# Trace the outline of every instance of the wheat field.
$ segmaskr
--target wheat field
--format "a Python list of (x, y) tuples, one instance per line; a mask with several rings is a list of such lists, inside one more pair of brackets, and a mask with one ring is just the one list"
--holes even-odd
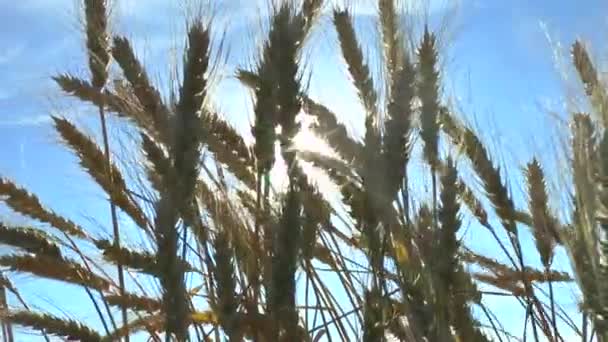
[[(58, 203), (46, 202), (11, 178), (0, 175), (0, 200), (10, 211), (27, 219), (18, 223), (0, 221), (0, 244), (10, 247), (0, 254), (0, 316), (4, 342), (31, 339), (85, 341), (460, 341), (608, 341), (608, 268), (608, 188), (608, 90), (584, 42), (571, 42), (568, 67), (577, 75), (577, 85), (585, 95), (585, 109), (567, 114), (567, 142), (555, 152), (565, 154), (564, 184), (551, 188), (542, 154), (515, 168), (499, 162), (508, 151), (491, 149), (446, 91), (443, 66), (443, 27), (425, 21), (415, 31), (405, 20), (401, 0), (374, 0), (375, 42), (364, 39), (356, 25), (355, 5), (337, 5), (324, 0), (268, 1), (259, 16), (261, 36), (248, 63), (226, 71), (223, 29), (209, 3), (187, 13), (183, 52), (178, 50), (173, 74), (159, 78), (137, 52), (129, 35), (112, 29), (112, 4), (104, 0), (81, 0), (79, 6), (87, 72), (58, 71), (51, 78), (64, 96), (95, 113), (89, 120), (98, 134), (92, 134), (67, 115), (52, 114), (49, 120), (62, 147), (99, 190), (101, 231), (59, 212)], [(349, 77), (351, 94), (363, 116), (354, 119), (351, 112), (338, 112), (309, 94), (309, 76), (318, 66), (307, 61), (308, 54), (317, 46), (328, 46), (340, 56), (339, 65)], [(38, 309), (14, 278), (24, 275), (83, 294), (84, 302), (60, 301), (55, 312)], [(223, 76), (239, 83), (246, 93), (251, 119), (243, 133), (217, 104), (217, 84)], [(502, 326), (510, 314), (488, 305), (497, 296), (525, 312), (522, 331), (508, 331)], [(481, 254), (465, 242), (464, 233), (486, 235), (497, 247), (494, 254)], [(562, 307), (563, 283), (574, 287), (578, 294), (576, 310)], [(84, 318), (61, 315), (73, 306), (86, 306), (94, 315)], [(329, 45), (316, 31), (320, 25), (330, 26), (337, 40)], [(349, 121), (361, 120), (362, 135), (353, 134)], [(568, 197), (569, 207), (555, 207), (554, 196)], [(566, 270), (555, 261), (558, 253), (566, 255)], [(511, 188), (520, 187), (526, 196), (515, 196)]]

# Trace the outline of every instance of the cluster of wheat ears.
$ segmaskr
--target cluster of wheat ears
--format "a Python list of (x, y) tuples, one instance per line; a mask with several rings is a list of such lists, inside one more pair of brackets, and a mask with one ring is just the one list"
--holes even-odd
[[(593, 112), (572, 114), (570, 163), (572, 211), (566, 223), (551, 207), (542, 165), (534, 158), (524, 167), (528, 202), (516, 205), (501, 172), (474, 131), (455, 118), (454, 110), (442, 100), (436, 35), (427, 28), (409, 45), (394, 0), (378, 0), (378, 13), (387, 101), (379, 101), (379, 88), (370, 73), (348, 9), (336, 8), (330, 12), (345, 65), (366, 114), (364, 136), (360, 140), (350, 136), (337, 114), (309, 97), (303, 84), (302, 48), (320, 15), (324, 0), (284, 1), (270, 8), (268, 33), (254, 68), (234, 71), (237, 78), (250, 89), (253, 99), (253, 144), (248, 144), (221, 114), (208, 106), (209, 83), (213, 74), (211, 20), (190, 20), (179, 89), (165, 98), (151, 80), (127, 38), (109, 35), (106, 0), (83, 0), (90, 80), (62, 73), (53, 79), (65, 93), (97, 108), (102, 139), (92, 139), (66, 118), (52, 116), (54, 128), (81, 166), (108, 196), (113, 239), (96, 238), (87, 228), (63, 217), (13, 181), (0, 177), (0, 198), (7, 207), (32, 219), (32, 228), (0, 223), (0, 243), (15, 247), (1, 257), (2, 325), (5, 341), (13, 341), (15, 324), (36, 330), (48, 341), (54, 336), (79, 341), (127, 341), (144, 336), (153, 341), (219, 340), (286, 341), (354, 340), (373, 341), (504, 341), (512, 338), (483, 302), (488, 293), (479, 290), (479, 284), (488, 284), (526, 310), (524, 339), (566, 341), (560, 327), (567, 326), (584, 340), (608, 341), (608, 270), (605, 263), (608, 247), (604, 234), (608, 226), (608, 95), (584, 46), (577, 42), (572, 47), (572, 61), (586, 91)], [(33, 310), (8, 277), (18, 272), (78, 287), (87, 294), (102, 331), (97, 331), (84, 322)], [(146, 159), (139, 167), (148, 191), (143, 193), (129, 182), (113, 159), (106, 120), (111, 116), (136, 130), (139, 150), (129, 151)], [(489, 231), (497, 240), (507, 263), (473, 252), (461, 243), (460, 232), (464, 215), (474, 221), (473, 228)], [(290, 144), (300, 127), (296, 117), (301, 111), (317, 119), (312, 128), (339, 156), (299, 151)], [(419, 144), (432, 184), (432, 196), (413, 199), (407, 165), (415, 144)], [(554, 298), (553, 283), (574, 281), (580, 289), (582, 323), (576, 323)], [(305, 162), (325, 172), (340, 191), (339, 202), (328, 201), (302, 169)], [(543, 268), (537, 269), (525, 264), (519, 230), (531, 230), (537, 249)], [(153, 249), (133, 249), (120, 233), (125, 217), (145, 235)], [(269, 174), (279, 156), (287, 163), (288, 185), (284, 191), (275, 191)], [(572, 275), (552, 270), (555, 248), (565, 248), (570, 258)], [(470, 163), (456, 163), (453, 155), (440, 153), (440, 142), (454, 146)], [(462, 176), (464, 166), (474, 171), (475, 180)], [(142, 281), (156, 282), (158, 292), (141, 285)], [(108, 82), (110, 70), (115, 71), (121, 82)], [(484, 192), (473, 191), (470, 182), (480, 182)], [(202, 162), (202, 154), (213, 156)]]

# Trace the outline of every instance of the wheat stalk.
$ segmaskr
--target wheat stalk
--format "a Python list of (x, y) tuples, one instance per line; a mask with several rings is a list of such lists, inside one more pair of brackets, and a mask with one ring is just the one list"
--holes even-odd
[[(107, 82), (110, 57), (109, 37), (107, 27), (107, 23), (108, 17), (106, 11), (106, 4), (105, 0), (84, 0), (85, 9), (87, 45), (89, 61), (89, 67), (92, 78), (92, 85), (97, 88), (100, 95)], [(112, 184), (115, 175), (112, 169), (109, 142), (104, 105), (102, 101), (98, 106), (103, 142), (107, 176)], [(120, 242), (120, 231), (115, 203), (110, 200), (110, 210), (113, 229), (114, 243), (118, 245)], [(120, 263), (117, 267), (120, 291), (123, 295), (125, 292), (125, 286), (123, 269)], [(123, 324), (127, 324), (128, 319), (126, 309), (123, 309), (122, 314)], [(130, 342), (127, 336), (125, 341)]]
[[(185, 339), (188, 330), (190, 309), (186, 292), (184, 274), (186, 269), (178, 253), (179, 248), (177, 223), (180, 215), (186, 218), (190, 217), (191, 205), (199, 168), (201, 135), (200, 118), (206, 96), (209, 40), (209, 31), (199, 19), (188, 27), (188, 43), (185, 55), (183, 81), (178, 102), (171, 126), (167, 127), (172, 129), (168, 135), (169, 157), (171, 167), (163, 181), (168, 185), (160, 194), (160, 198), (156, 205), (155, 232), (157, 247), (156, 261), (159, 271), (158, 275), (163, 291), (163, 311), (165, 315), (165, 327), (167, 336), (173, 335), (179, 340)], [(161, 108), (159, 96), (154, 96), (152, 88), (147, 83), (147, 79), (142, 77), (137, 80), (144, 91), (141, 96), (136, 94), (139, 98), (146, 97), (151, 105), (157, 109)], [(167, 119), (162, 110), (158, 112), (159, 118)], [(187, 227), (183, 226), (184, 235)], [(154, 119), (157, 124), (161, 120)], [(138, 83), (131, 81), (134, 86)]]

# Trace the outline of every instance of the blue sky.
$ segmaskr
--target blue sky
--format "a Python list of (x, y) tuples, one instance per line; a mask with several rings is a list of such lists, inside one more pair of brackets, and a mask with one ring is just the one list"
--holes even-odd
[[(566, 113), (565, 98), (578, 80), (571, 78), (565, 80), (553, 61), (556, 42), (560, 42), (567, 59), (569, 45), (578, 37), (592, 44), (591, 52), (600, 65), (605, 62), (602, 40), (606, 36), (608, 5), (599, 0), (573, 1), (512, 1), (462, 0), (455, 6), (447, 0), (431, 3), (427, 12), (432, 25), (448, 19), (448, 35), (441, 36), (445, 42), (445, 96), (455, 98), (466, 114), (466, 119), (482, 129), (484, 139), (492, 147), (510, 152), (496, 157), (509, 167), (508, 176), (517, 181), (521, 166), (535, 153), (541, 155), (541, 159), (553, 167), (548, 172), (559, 176), (559, 164), (548, 157), (557, 147), (549, 132), (555, 120), (548, 119), (548, 112)], [(22, 0), (0, 2), (0, 175), (12, 178), (40, 196), (44, 203), (52, 203), (54, 209), (98, 231), (108, 231), (107, 209), (100, 191), (77, 167), (75, 159), (58, 144), (48, 119), (49, 113), (59, 113), (72, 118), (95, 133), (95, 118), (93, 110), (63, 97), (49, 77), (63, 71), (86, 76), (86, 60), (83, 54), (83, 41), (76, 0)], [(131, 37), (139, 54), (150, 68), (152, 77), (164, 86), (173, 61), (171, 50), (176, 47), (178, 59), (183, 41), (186, 1), (138, 0), (114, 0), (112, 31)], [(230, 75), (235, 66), (247, 66), (256, 55), (255, 44), (258, 40), (260, 3), (244, 0), (218, 1), (216, 28), (225, 29), (228, 45), (226, 66), (219, 69), (215, 93), (216, 105), (227, 113), (230, 121), (247, 135), (251, 114), (250, 97)], [(362, 114), (353, 89), (348, 83), (345, 69), (336, 53), (335, 34), (331, 29), (330, 18), (324, 17), (312, 36), (310, 94), (342, 115), (341, 119), (353, 126), (355, 132), (360, 131)], [(19, 276), (15, 280), (24, 285), (26, 298), (46, 309), (61, 306), (58, 298), (65, 300), (65, 291), (57, 287), (40, 288), (31, 278)], [(375, 25), (371, 0), (355, 4), (357, 28), (363, 37), (373, 38)], [(473, 229), (469, 229), (466, 237), (480, 252), (492, 254), (497, 246), (478, 239)], [(93, 317), (90, 310), (71, 305), (67, 315), (83, 318)], [(513, 309), (513, 322), (521, 322), (522, 312)], [(412, 18), (419, 24), (425, 13), (418, 12)], [(375, 46), (364, 41), (366, 51), (373, 52)], [(0, 212), (12, 220), (20, 220), (6, 211)], [(74, 293), (75, 300), (87, 300)], [(514, 188), (515, 197), (520, 196), (519, 189)], [(570, 293), (563, 291), (566, 303)], [(496, 308), (505, 303), (495, 300)], [(549, 43), (547, 32), (553, 40), (553, 45)]]

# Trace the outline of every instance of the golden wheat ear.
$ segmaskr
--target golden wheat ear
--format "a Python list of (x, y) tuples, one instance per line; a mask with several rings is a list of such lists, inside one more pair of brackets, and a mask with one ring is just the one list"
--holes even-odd
[(236, 297), (236, 285), (235, 272), (233, 260), (234, 253), (230, 241), (230, 234), (226, 229), (222, 229), (216, 233), (214, 241), (214, 252), (215, 268), (214, 268), (217, 290), (217, 302), (216, 304), (219, 322), (230, 339), (235, 341), (240, 340), (242, 335), (241, 328), (236, 324), (236, 319), (238, 304)]
[(316, 118), (316, 122), (311, 129), (320, 136), (326, 139), (328, 144), (346, 161), (353, 164), (356, 168), (360, 168), (361, 164), (361, 154), (363, 147), (360, 142), (357, 141), (349, 135), (345, 125), (339, 122), (335, 113), (325, 106), (309, 98), (305, 97), (303, 100), (303, 108), (306, 113)]
[(188, 205), (191, 199), (199, 172), (200, 154), (200, 145), (202, 140), (201, 117), (206, 99), (209, 58), (210, 34), (209, 29), (198, 19), (190, 25), (188, 32), (188, 43), (184, 58), (183, 82), (180, 89), (179, 100), (174, 118), (174, 139), (170, 145), (170, 152), (174, 168), (179, 178), (179, 195), (173, 200), (181, 200), (178, 206), (183, 207)]
[(35, 256), (25, 255), (6, 255), (0, 257), (0, 265), (8, 267), (16, 271), (28, 273), (44, 278), (52, 279), (83, 286), (102, 291), (110, 289), (110, 282), (85, 268), (73, 261), (66, 259), (61, 259), (40, 255)]
[(52, 237), (47, 234), (43, 231), (38, 229), (26, 227), (8, 227), (1, 223), (0, 224), (0, 243), (18, 248), (34, 254), (42, 255), (59, 259), (62, 259), (62, 255), (58, 245), (54, 242)]
[(134, 294), (128, 293), (124, 295), (105, 295), (104, 297), (110, 306), (111, 305), (135, 311), (144, 311), (150, 313), (156, 312), (161, 310), (162, 304), (160, 300), (156, 298), (152, 298)]
[[(413, 101), (415, 94), (415, 71), (409, 60), (405, 59), (399, 69), (394, 72), (390, 89), (390, 96), (387, 108), (388, 117), (385, 123), (384, 150), (387, 161), (387, 190), (392, 199), (400, 188), (407, 188), (407, 166), (411, 149), (410, 142), (411, 126), (413, 115)], [(403, 201), (408, 202), (407, 197)]]
[[(144, 251), (138, 251), (122, 247), (115, 246), (112, 242), (105, 240), (96, 240), (96, 245), (103, 253), (105, 259), (110, 262), (117, 264), (120, 263), (127, 267), (141, 271), (141, 272), (156, 276), (160, 276), (161, 271), (159, 267), (157, 259), (154, 254)], [(185, 261), (182, 260), (181, 267), (188, 271), (194, 271), (193, 267)]]
[(378, 3), (381, 34), (382, 38), (387, 94), (386, 118), (384, 124), (383, 148), (386, 161), (386, 178), (385, 185), (388, 198), (394, 199), (400, 192), (400, 207), (405, 220), (409, 223), (409, 190), (407, 170), (407, 165), (409, 161), (411, 146), (410, 139), (413, 116), (413, 101), (415, 94), (415, 79), (416, 73), (403, 40), (403, 32), (399, 24), (400, 15), (394, 0), (380, 0)]
[[(155, 268), (159, 271), (155, 274), (159, 279), (163, 293), (162, 306), (166, 334), (182, 340), (188, 335), (190, 307), (185, 282), (185, 272), (193, 268), (186, 266), (180, 254), (179, 219), (184, 218), (182, 228), (186, 234), (190, 222), (192, 201), (199, 172), (202, 136), (201, 117), (206, 100), (208, 77), (210, 34), (209, 27), (197, 19), (188, 26), (186, 51), (184, 53), (183, 76), (178, 99), (174, 109), (175, 113), (170, 117), (156, 90), (150, 84), (140, 64), (135, 58), (127, 41), (123, 39), (115, 39), (115, 50), (121, 57), (119, 62), (136, 95), (145, 108), (150, 108), (155, 126), (165, 121), (171, 124), (163, 127), (156, 127), (160, 140), (152, 144), (152, 140), (143, 136), (143, 148), (160, 176), (152, 179), (161, 194), (156, 204), (156, 216), (154, 221), (156, 245)], [(163, 143), (166, 147), (167, 153), (166, 159), (161, 149)], [(183, 241), (184, 247), (184, 255), (187, 241)]]
[(147, 274), (156, 275), (160, 273), (157, 264), (156, 258), (152, 253), (141, 251), (136, 251), (123, 247), (118, 247), (111, 242), (106, 240), (97, 240), (95, 243), (97, 248), (101, 250), (105, 260), (117, 264), (121, 264), (127, 267), (138, 270)]
[(37, 313), (30, 311), (13, 311), (2, 314), (2, 318), (7, 320), (15, 324), (30, 328), (48, 334), (79, 341), (101, 342), (103, 339), (97, 332), (81, 323), (70, 319), (64, 319), (48, 314)]
[(147, 161), (146, 166), (146, 172), (149, 180), (153, 188), (159, 193), (167, 192), (167, 188), (169, 179), (169, 175), (172, 171), (172, 165), (164, 149), (145, 133), (141, 133), (141, 146)]
[(170, 144), (171, 140), (171, 134), (170, 115), (168, 109), (163, 102), (160, 94), (151, 83), (145, 70), (135, 55), (130, 43), (125, 37), (115, 37), (113, 41), (112, 56), (120, 66), (126, 79), (127, 79), (131, 86), (134, 94), (140, 103), (144, 112), (148, 115), (153, 124), (154, 131), (149, 133), (156, 137), (164, 144)]
[(284, 4), (273, 17), (273, 30), (269, 33), (270, 54), (265, 62), (271, 64), (276, 77), (277, 85), (275, 103), (278, 107), (276, 119), (282, 130), (279, 137), (283, 146), (283, 154), (288, 165), (292, 165), (293, 151), (285, 147), (291, 146), (291, 140), (299, 130), (300, 126), (296, 121), (296, 117), (301, 109), (301, 76), (299, 68), (299, 59), (298, 55), (304, 36), (303, 22), (298, 20), (299, 16), (292, 11), (289, 5)]
[(488, 221), (488, 214), (480, 200), (477, 197), (471, 188), (462, 180), (458, 180), (456, 187), (459, 197), (462, 202), (469, 210), (481, 224), (485, 226), (489, 224)]
[[(255, 121), (251, 131), (255, 139), (254, 148), (253, 148), (256, 159), (257, 174), (261, 175), (270, 171), (275, 161), (274, 148), (274, 144), (276, 140), (276, 134), (275, 130), (276, 122), (272, 101), (272, 79), (270, 79), (270, 72), (263, 69), (263, 66), (260, 66), (258, 71), (263, 75), (260, 79), (255, 88), (255, 95), (256, 99), (254, 111), (255, 115)], [(258, 178), (258, 183), (261, 181)]]
[(510, 283), (521, 283), (522, 279), (522, 274), (529, 281), (543, 282), (550, 281), (557, 281), (568, 282), (573, 280), (570, 275), (564, 272), (556, 271), (545, 272), (544, 270), (540, 270), (528, 267), (523, 271), (515, 269), (496, 260), (470, 251), (465, 251), (460, 254), (462, 258), (466, 263), (476, 264), (496, 279), (500, 279)]
[[(572, 154), (571, 164), (572, 170), (572, 184), (574, 185), (572, 222), (571, 229), (564, 231), (564, 238), (579, 285), (584, 295), (584, 307), (593, 313), (592, 320), (600, 325), (605, 324), (605, 319), (597, 314), (605, 312), (605, 305), (601, 295), (602, 289), (604, 269), (600, 263), (601, 255), (601, 249), (596, 248), (601, 242), (598, 227), (598, 218), (601, 227), (603, 220), (599, 198), (602, 188), (597, 186), (597, 174), (602, 175), (602, 161), (597, 161), (597, 135), (596, 128), (589, 114), (583, 113), (575, 113), (572, 118), (571, 132)], [(602, 147), (600, 141), (600, 152)]]
[(438, 136), (439, 130), (438, 117), (440, 109), (439, 98), (439, 73), (437, 70), (437, 52), (435, 35), (428, 30), (426, 26), (424, 35), (417, 52), (418, 58), (418, 72), (420, 80), (418, 84), (418, 93), (421, 103), (421, 112), (420, 116), (421, 130), (421, 136), (424, 143), (424, 151), (425, 157), (432, 167), (436, 169), (438, 165)]
[(297, 177), (296, 179), (302, 197), (300, 197), (303, 210), (301, 239), (300, 248), (301, 254), (306, 260), (306, 256), (310, 257), (316, 243), (319, 227), (330, 232), (332, 226), (331, 219), (331, 215), (332, 211), (331, 206), (323, 197), (318, 189), (312, 184), (307, 176), (300, 168), (294, 172)]
[(516, 226), (515, 222), (516, 218), (514, 204), (510, 196), (507, 188), (503, 183), (499, 169), (493, 165), (487, 151), (479, 139), (471, 129), (464, 127), (455, 120), (447, 110), (442, 110), (441, 115), (442, 128), (452, 141), (456, 145), (462, 148), (470, 161), (474, 170), (483, 183), (484, 189), (497, 214), (506, 230), (512, 233), (515, 232)]
[(240, 134), (218, 114), (210, 111), (205, 111), (202, 118), (203, 142), (209, 151), (213, 153), (217, 161), (226, 166), (229, 171), (246, 186), (251, 189), (255, 189), (255, 176), (253, 172), (255, 168), (255, 161), (250, 148), (245, 142)]
[(363, 53), (356, 37), (351, 15), (348, 10), (335, 10), (333, 16), (334, 25), (338, 34), (339, 43), (343, 57), (346, 63), (356, 89), (367, 113), (378, 114), (377, 105), (377, 95), (369, 69), (368, 65), (364, 61)]
[(377, 124), (377, 117), (379, 113), (377, 106), (378, 95), (375, 89), (369, 68), (364, 59), (362, 51), (357, 39), (353, 24), (352, 16), (348, 10), (341, 10), (335, 9), (333, 15), (333, 22), (338, 34), (338, 39), (342, 54), (360, 99), (366, 112), (365, 126), (366, 130), (364, 141), (362, 167), (361, 172), (362, 178), (366, 179), (364, 186), (369, 200), (365, 205), (379, 205), (378, 197), (383, 197), (382, 185), (380, 187), (381, 180), (377, 171), (378, 168), (382, 169), (381, 150), (381, 137), (379, 128)]
[(376, 121), (379, 114), (377, 103), (378, 97), (368, 66), (364, 60), (363, 54), (355, 33), (352, 17), (349, 11), (335, 9), (333, 13), (333, 22), (338, 35), (338, 39), (343, 58), (366, 113), (365, 124), (366, 129), (362, 157), (362, 165), (360, 173), (364, 182), (362, 191), (356, 191), (354, 186), (343, 187), (343, 191), (351, 192), (345, 198), (345, 202), (349, 203), (353, 216), (361, 226), (362, 232), (368, 243), (368, 257), (373, 275), (373, 282), (371, 290), (366, 292), (364, 302), (362, 327), (364, 339), (370, 339), (381, 338), (386, 320), (383, 310), (385, 303), (381, 300), (383, 293), (384, 271), (384, 243), (377, 228), (379, 222), (378, 213), (385, 209), (387, 196), (384, 192), (383, 180), (378, 171), (384, 168), (381, 152), (382, 148), (380, 131)]
[(608, 94), (606, 93), (606, 89), (599, 78), (597, 70), (592, 61), (585, 46), (580, 41), (576, 41), (572, 47), (572, 53), (573, 63), (584, 86), (586, 94), (590, 98), (591, 102), (601, 119), (604, 125), (608, 127)]
[(109, 44), (107, 7), (105, 0), (84, 0), (84, 4), (86, 23), (87, 50), (88, 54), (90, 73), (91, 71), (92, 84), (95, 88), (100, 89), (105, 85), (108, 77), (108, 68), (110, 59)]
[(440, 224), (440, 229), (438, 235), (439, 240), (438, 243), (441, 253), (438, 261), (439, 265), (438, 270), (442, 283), (449, 286), (454, 280), (454, 273), (457, 267), (457, 255), (460, 244), (458, 240), (457, 233), (461, 227), (460, 210), (460, 204), (457, 200), (457, 171), (451, 159), (452, 158), (448, 158), (445, 169), (444, 169), (440, 178), (441, 189), (440, 196), (440, 207), (438, 211), (438, 216)]
[(395, 0), (379, 0), (378, 3), (380, 26), (382, 36), (384, 60), (387, 71), (387, 75), (392, 79), (389, 83), (394, 82), (393, 76), (400, 66), (403, 51), (402, 49), (401, 36), (399, 26), (399, 15), (396, 7)]
[(586, 48), (580, 41), (576, 41), (572, 47), (572, 53), (573, 63), (575, 67), (579, 74), (581, 80), (585, 86), (586, 93), (590, 96), (600, 87), (600, 82), (598, 76), (597, 71), (591, 60)]
[(6, 179), (0, 179), (0, 195), (5, 203), (13, 210), (21, 214), (47, 224), (66, 234), (71, 236), (85, 239), (89, 239), (88, 234), (79, 226), (75, 223), (58, 215), (49, 209), (45, 209), (38, 198), (34, 195), (21, 188), (14, 183)]
[(535, 158), (527, 165), (526, 176), (528, 187), (529, 205), (529, 209), (532, 215), (533, 226), (532, 227), (537, 249), (540, 255), (542, 264), (546, 267), (550, 266), (553, 256), (555, 244), (559, 240), (558, 223), (556, 218), (552, 216), (548, 206), (548, 198), (545, 181), (544, 173), (539, 162)]
[[(599, 227), (603, 234), (603, 238), (599, 243), (601, 247), (600, 250), (601, 255), (599, 260), (606, 260), (608, 253), (606, 234), (608, 231), (608, 193), (607, 189), (608, 185), (608, 132), (605, 128), (599, 141), (596, 152), (598, 156), (597, 166), (598, 172), (595, 180), (597, 188), (597, 213), (596, 215)], [(601, 264), (601, 269), (599, 290), (600, 294), (596, 305), (599, 309), (596, 316), (598, 333), (607, 336), (608, 330), (608, 326), (606, 323), (606, 314), (608, 311), (608, 299), (605, 294), (608, 292), (608, 288), (604, 285), (608, 279), (608, 270), (605, 264)]]
[[(270, 28), (267, 39), (264, 44), (261, 58), (256, 69), (256, 78), (254, 92), (256, 101), (254, 106), (255, 120), (252, 130), (255, 139), (254, 152), (256, 156), (258, 172), (260, 175), (268, 173), (275, 161), (274, 150), (274, 144), (277, 138), (281, 138), (281, 144), (286, 148), (289, 144), (289, 139), (293, 137), (299, 128), (295, 120), (301, 106), (299, 98), (300, 88), (300, 82), (298, 72), (298, 52), (304, 37), (303, 23), (295, 14), (289, 3), (285, 2), (279, 8), (275, 9), (270, 20)], [(282, 137), (277, 137), (275, 131), (278, 124), (282, 127)], [(289, 152), (286, 156), (288, 165), (292, 163), (293, 153)]]
[(91, 83), (87, 81), (68, 74), (60, 74), (52, 78), (55, 83), (66, 93), (79, 99), (97, 106), (103, 105), (104, 101), (103, 95)]
[(594, 180), (597, 168), (595, 148), (596, 142), (595, 138), (596, 132), (591, 118), (588, 114), (578, 113), (573, 116), (572, 133), (572, 173), (574, 189), (575, 219), (575, 234), (578, 236), (576, 240), (582, 243), (581, 250), (586, 250), (585, 254), (589, 254), (592, 269), (591, 273), (597, 275), (599, 270), (599, 266), (596, 261), (596, 244), (598, 240), (596, 225), (597, 203), (597, 196), (596, 187)]
[[(303, 94), (302, 103), (303, 110), (308, 114), (316, 118), (317, 122), (312, 128), (317, 134), (326, 139), (329, 145), (345, 160), (360, 166), (360, 157), (362, 145), (350, 136), (345, 126), (338, 122), (336, 114), (328, 108)], [(255, 73), (244, 70), (237, 70), (237, 77), (243, 84), (252, 89), (255, 89), (260, 79)]]
[(122, 82), (116, 81), (114, 85), (114, 89), (105, 88), (102, 92), (88, 81), (69, 74), (60, 74), (51, 78), (67, 95), (72, 96), (82, 101), (108, 110), (117, 117), (129, 120), (142, 130), (158, 138), (159, 138), (153, 122), (135, 95), (131, 86)]
[(147, 229), (148, 226), (147, 219), (140, 207), (130, 198), (125, 180), (117, 166), (110, 164), (112, 178), (110, 177), (105, 160), (104, 154), (94, 141), (76, 128), (71, 122), (66, 119), (52, 116), (55, 128), (63, 140), (74, 152), (78, 157), (81, 165), (97, 183), (109, 196), (111, 201), (124, 211), (137, 225), (143, 229)]
[(301, 14), (302, 14), (304, 21), (304, 29), (305, 35), (310, 31), (320, 14), (323, 5), (326, 0), (304, 0), (302, 4)]
[(457, 181), (457, 172), (452, 160), (448, 158), (440, 177), (440, 201), (437, 213), (438, 224), (431, 234), (437, 241), (432, 243), (432, 252), (427, 262), (432, 274), (436, 315), (435, 321), (436, 327), (432, 335), (439, 340), (444, 340), (453, 334), (447, 329), (450, 325), (451, 312), (450, 299), (452, 292), (456, 286), (456, 273), (458, 265), (458, 255), (459, 243), (457, 233), (461, 226), (461, 221), (459, 215), (460, 205), (457, 199), (456, 185)]
[(275, 241), (273, 248), (272, 265), (272, 269), (270, 283), (270, 289), (268, 298), (269, 302), (268, 309), (279, 324), (276, 336), (282, 335), (294, 338), (298, 323), (298, 318), (296, 308), (296, 278), (295, 276), (298, 265), (298, 257), (300, 245), (301, 233), (301, 203), (300, 194), (293, 190), (288, 192), (281, 218), (276, 228)]
[[(274, 162), (274, 143), (276, 139), (275, 128), (276, 123), (272, 109), (272, 92), (271, 88), (272, 82), (269, 71), (265, 70), (266, 67), (261, 63), (257, 68), (257, 72), (263, 72), (260, 77), (256, 73), (241, 69), (237, 71), (237, 77), (239, 81), (253, 90), (256, 100), (254, 109), (255, 117), (254, 125), (250, 128), (255, 140), (253, 151), (256, 162), (256, 170), (259, 176), (270, 170)], [(257, 185), (262, 181), (257, 178)], [(268, 49), (267, 44), (264, 48)]]
[[(262, 280), (267, 287), (267, 300), (270, 316), (276, 323), (271, 333), (271, 339), (296, 339), (298, 332), (298, 316), (296, 306), (296, 273), (300, 246), (301, 226), (300, 220), (302, 207), (298, 186), (296, 153), (291, 147), (292, 139), (299, 130), (299, 124), (295, 119), (301, 108), (301, 75), (299, 61), (299, 53), (306, 34), (306, 24), (301, 12), (294, 10), (291, 3), (285, 2), (275, 8), (270, 18), (270, 29), (262, 50), (262, 55), (255, 72), (257, 77), (254, 93), (256, 100), (254, 108), (255, 120), (252, 130), (255, 139), (254, 152), (257, 162), (258, 180), (257, 187), (259, 199), (262, 176), (266, 178), (264, 199), (269, 199), (266, 191), (269, 187), (268, 174), (274, 163), (274, 145), (277, 140), (281, 143), (281, 152), (287, 165), (290, 176), (289, 188), (284, 210), (279, 221), (271, 227), (271, 222), (259, 223), (267, 218), (257, 214), (256, 235), (263, 230), (264, 255)], [(277, 136), (274, 129), (281, 126), (281, 134)]]
[[(199, 180), (197, 187), (197, 199), (207, 212), (216, 227), (216, 234), (227, 234), (228, 242), (230, 250), (221, 252), (230, 254), (237, 264), (239, 269), (250, 283), (259, 275), (256, 270), (259, 261), (254, 250), (257, 246), (252, 247), (252, 244), (256, 243), (254, 233), (250, 228), (246, 221), (241, 215), (244, 214), (239, 210), (246, 210), (230, 202), (230, 198), (223, 193), (217, 194), (211, 191), (207, 184)], [(201, 229), (194, 232), (200, 244), (208, 244), (210, 231), (207, 229)], [(240, 191), (240, 198), (246, 198), (245, 201), (251, 200), (251, 205), (249, 209), (252, 217), (258, 214), (255, 205), (255, 199), (251, 198), (242, 191)], [(223, 243), (220, 239), (220, 247), (224, 247)], [(199, 216), (197, 220), (202, 220)], [(200, 226), (205, 226), (201, 222)]]

